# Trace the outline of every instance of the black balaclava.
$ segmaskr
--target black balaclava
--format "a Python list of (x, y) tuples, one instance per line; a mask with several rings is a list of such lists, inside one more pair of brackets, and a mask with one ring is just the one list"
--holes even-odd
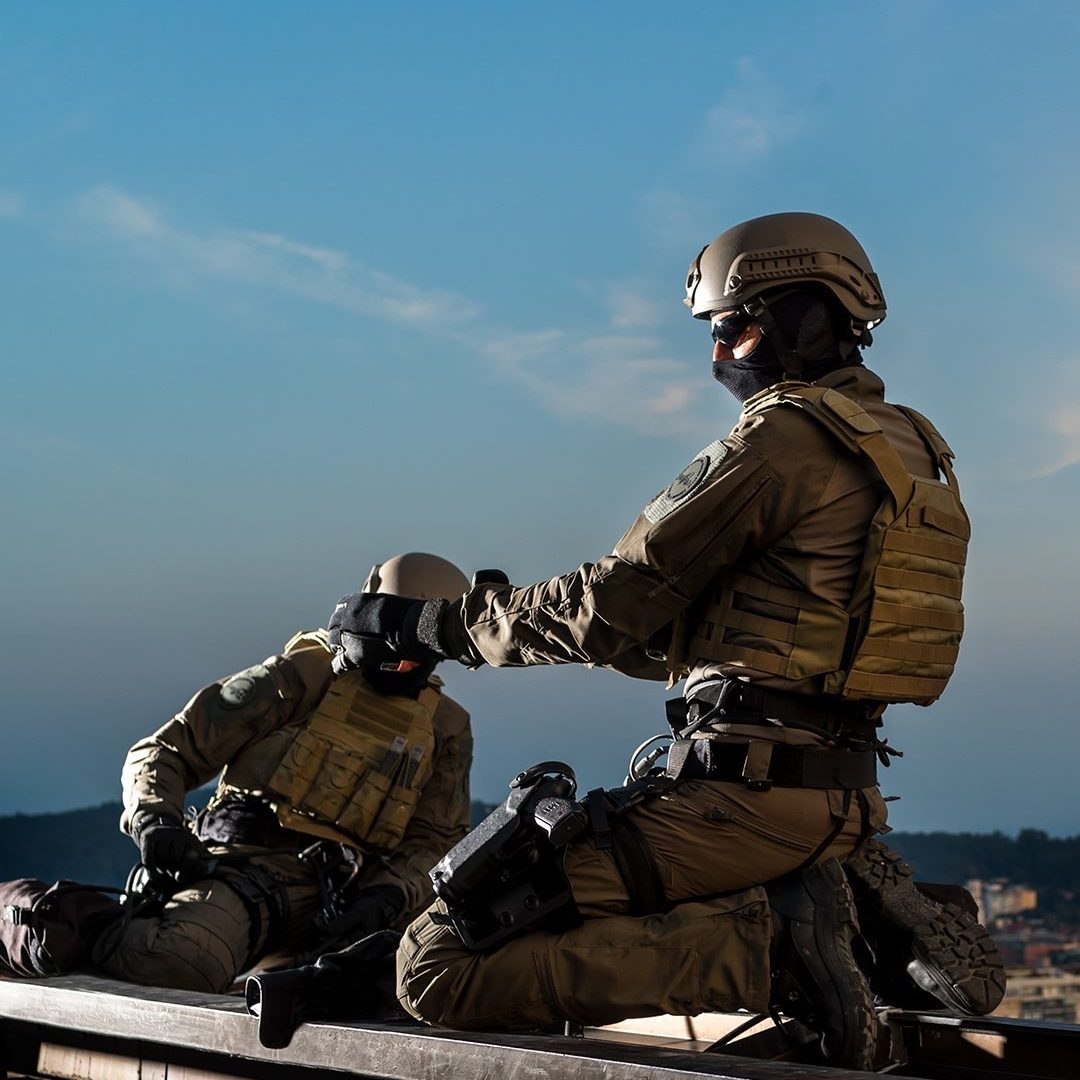
[[(763, 321), (763, 337), (751, 354), (738, 360), (712, 361), (713, 377), (742, 401), (784, 379), (797, 377), (810, 383), (838, 367), (862, 364), (861, 358), (854, 339), (846, 329), (847, 313), (840, 311), (829, 293), (811, 288), (798, 288), (763, 295), (767, 316)], [(786, 366), (781, 357), (790, 348), (796, 357), (788, 356)], [(785, 373), (794, 366), (802, 372), (798, 375)], [(772, 327), (767, 325), (771, 317)]]
[(406, 672), (384, 670), (378, 665), (366, 666), (362, 669), (365, 680), (374, 691), (385, 696), (400, 696), (416, 698), (427, 685), (438, 661), (433, 661), (414, 670)]

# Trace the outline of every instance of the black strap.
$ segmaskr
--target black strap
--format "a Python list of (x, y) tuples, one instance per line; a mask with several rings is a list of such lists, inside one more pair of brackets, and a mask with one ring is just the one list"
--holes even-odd
[(694, 757), (693, 753), (695, 740), (687, 739), (677, 740), (669, 747), (666, 762), (665, 775), (673, 780), (679, 780), (693, 770)]
[(589, 791), (584, 800), (597, 850), (610, 850), (629, 896), (631, 914), (646, 915), (666, 910), (667, 904), (663, 884), (649, 845), (643, 834), (627, 815), (628, 811), (649, 799), (661, 796), (675, 787), (677, 783), (665, 776), (649, 776), (608, 791), (600, 788)]
[(869, 800), (863, 791), (859, 790), (856, 794), (858, 799), (861, 817), (861, 829), (854, 850), (858, 851), (870, 837), (873, 831), (870, 818), (870, 811)]
[(680, 732), (689, 723), (688, 712), (690, 702), (684, 697), (677, 697), (665, 700), (665, 714), (668, 725), (676, 733)]
[(595, 845), (598, 850), (610, 850), (613, 846), (613, 839), (608, 810), (608, 804), (604, 788), (597, 788), (589, 791), (586, 796), (586, 807)]
[(859, 789), (877, 785), (877, 758), (872, 750), (858, 751), (798, 748), (782, 744), (767, 744), (771, 749), (771, 759), (764, 777), (757, 777), (747, 767), (749, 749), (754, 743), (733, 744), (717, 738), (677, 740), (668, 755), (668, 776), (675, 775), (682, 779), (706, 779), (715, 781), (740, 782), (753, 789), (766, 790), (771, 786), (820, 789)]
[[(249, 917), (248, 963), (252, 962), (257, 954), (269, 952), (284, 939), (287, 930), (289, 914), (289, 904), (286, 886), (267, 869), (250, 863), (242, 867), (223, 867), (219, 869), (220, 878), (240, 897)], [(259, 941), (265, 919), (267, 936), (261, 946)]]
[(614, 841), (613, 854), (617, 867), (629, 894), (630, 914), (641, 916), (664, 911), (667, 907), (664, 887), (653, 858), (649, 844), (639, 829), (630, 819), (621, 816), (613, 819), (612, 828)]

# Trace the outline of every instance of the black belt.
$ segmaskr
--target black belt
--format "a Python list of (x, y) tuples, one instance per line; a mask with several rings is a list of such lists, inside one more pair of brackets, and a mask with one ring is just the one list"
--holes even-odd
[(842, 730), (861, 729), (873, 724), (884, 708), (877, 703), (846, 700), (835, 696), (797, 694), (771, 689), (734, 679), (708, 683), (692, 691), (692, 696), (686, 704), (686, 715), (691, 724), (715, 710), (715, 719), (730, 722), (772, 720), (789, 727), (815, 729), (838, 735)]
[(764, 791), (773, 786), (799, 788), (857, 790), (877, 785), (877, 758), (874, 750), (858, 751), (807, 749), (759, 741), (733, 745), (726, 740), (707, 738), (677, 740), (668, 752), (667, 775), (680, 779), (702, 779), (742, 783), (752, 790)]

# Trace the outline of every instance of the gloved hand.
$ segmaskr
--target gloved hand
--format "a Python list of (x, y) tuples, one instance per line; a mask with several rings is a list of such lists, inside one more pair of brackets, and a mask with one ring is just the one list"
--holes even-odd
[(320, 940), (319, 953), (325, 952), (327, 948), (334, 947), (338, 948), (358, 941), (377, 931), (389, 929), (404, 910), (406, 898), (401, 889), (391, 885), (378, 885), (363, 891), (349, 907), (331, 920), (316, 920)]
[(342, 597), (328, 621), (329, 642), (335, 653), (332, 666), (336, 674), (366, 666), (396, 663), (409, 660), (424, 663), (445, 659), (449, 654), (440, 646), (439, 622), (448, 602), (440, 599), (425, 601), (385, 594), (355, 593)]
[(142, 815), (135, 821), (134, 835), (140, 850), (141, 861), (150, 871), (180, 875), (190, 872), (209, 857), (203, 844), (188, 828), (172, 819), (156, 815)]

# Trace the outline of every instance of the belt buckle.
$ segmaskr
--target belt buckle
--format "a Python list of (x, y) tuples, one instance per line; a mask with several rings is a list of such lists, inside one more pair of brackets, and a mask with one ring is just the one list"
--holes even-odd
[(762, 792), (770, 790), (774, 782), (768, 777), (769, 770), (771, 766), (774, 744), (770, 742), (760, 741), (752, 741), (746, 744), (746, 753), (740, 779), (749, 791)]

